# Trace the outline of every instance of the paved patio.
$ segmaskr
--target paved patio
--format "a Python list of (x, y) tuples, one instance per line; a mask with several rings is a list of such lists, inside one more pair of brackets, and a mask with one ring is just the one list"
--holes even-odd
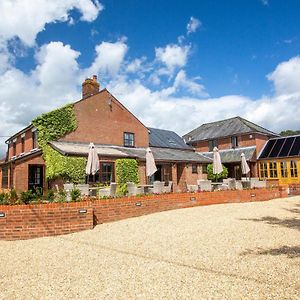
[(0, 299), (7, 299), (157, 299), (299, 299), (300, 295), (300, 197), (263, 202), (219, 205), (176, 210), (106, 224), (98, 225), (94, 230), (63, 236), (11, 242), (0, 241), (1, 256), (0, 287)]

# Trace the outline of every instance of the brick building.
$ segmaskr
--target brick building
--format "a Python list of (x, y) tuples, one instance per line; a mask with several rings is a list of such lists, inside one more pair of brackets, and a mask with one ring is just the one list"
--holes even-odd
[[(87, 179), (102, 182), (115, 181), (115, 161), (119, 158), (135, 158), (139, 164), (139, 175), (141, 183), (146, 183), (145, 164), (146, 148), (150, 146), (154, 155), (158, 169), (154, 176), (154, 180), (173, 181), (174, 191), (184, 190), (187, 184), (195, 184), (196, 179), (207, 176), (202, 171), (202, 165), (210, 162), (209, 158), (195, 152), (193, 148), (185, 144), (182, 138), (175, 133), (171, 131), (152, 128), (148, 128), (143, 124), (129, 111), (106, 89), (101, 90), (96, 75), (92, 79), (88, 78), (82, 85), (82, 99), (74, 103), (73, 108), (77, 123), (77, 129), (57, 140), (50, 141), (49, 145), (56, 151), (67, 156), (88, 156), (88, 143), (93, 142), (97, 149), (100, 162), (100, 170), (96, 177)], [(0, 189), (16, 189), (18, 192), (39, 187), (46, 189), (53, 183), (46, 180), (45, 171), (47, 167), (37, 140), (38, 133), (34, 125), (30, 125), (13, 135), (6, 141), (8, 149), (5, 161), (0, 162)], [(58, 178), (55, 182), (63, 183)]]
[(240, 117), (235, 117), (229, 119), (203, 124), (199, 127), (184, 135), (183, 137), (187, 144), (195, 148), (201, 155), (212, 158), (213, 154), (212, 150), (216, 146), (219, 150), (222, 162), (228, 169), (229, 172), (228, 177), (240, 179), (242, 175), (241, 172), (241, 154), (244, 153), (250, 167), (250, 176), (254, 177), (258, 177), (258, 172), (257, 159), (258, 155), (265, 144), (270, 138), (279, 136), (277, 134), (249, 121)]

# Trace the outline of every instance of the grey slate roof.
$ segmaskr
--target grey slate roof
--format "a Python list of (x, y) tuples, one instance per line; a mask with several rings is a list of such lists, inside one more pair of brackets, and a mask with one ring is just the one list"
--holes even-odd
[[(184, 162), (189, 162), (208, 163), (212, 161), (208, 158), (191, 150), (165, 148), (151, 147), (154, 157), (156, 161)], [(146, 148), (130, 148), (118, 146), (102, 145), (95, 144), (95, 148), (96, 148), (99, 156), (123, 158), (136, 158), (141, 160), (145, 160), (146, 152)], [(89, 143), (80, 143), (64, 142), (54, 141), (49, 144), (55, 149), (64, 155), (72, 155), (87, 156)]]
[[(252, 147), (245, 147), (232, 149), (220, 150), (219, 151), (222, 163), (226, 163), (241, 162), (241, 154), (244, 153), (247, 161), (252, 160), (254, 154), (256, 150), (256, 147), (254, 146), (250, 146)], [(198, 153), (210, 158), (213, 159), (213, 152), (198, 152)]]
[(148, 128), (150, 132), (149, 135), (149, 141), (150, 147), (173, 148), (171, 149), (191, 149), (191, 147), (187, 145), (184, 141), (179, 135), (172, 131), (154, 128)]
[(262, 127), (247, 120), (239, 117), (232, 118), (214, 122), (203, 124), (199, 127), (184, 135), (183, 138), (188, 142), (216, 139), (217, 138), (230, 136), (239, 134), (252, 133), (256, 132), (272, 136), (277, 136), (279, 135)]

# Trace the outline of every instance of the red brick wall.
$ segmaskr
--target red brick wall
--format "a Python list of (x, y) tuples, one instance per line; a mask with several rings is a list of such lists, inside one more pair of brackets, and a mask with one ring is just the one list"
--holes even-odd
[[(62, 141), (85, 142), (87, 143), (92, 142), (100, 144), (110, 144), (123, 146), (123, 132), (130, 132), (135, 134), (135, 147), (148, 147), (149, 144), (148, 129), (141, 124), (121, 103), (116, 100), (105, 90), (103, 91), (95, 95), (75, 103), (74, 108), (78, 124), (78, 128), (73, 132), (61, 139)], [(112, 106), (108, 105), (111, 100)]]
[[(28, 189), (28, 166), (32, 164), (33, 165), (45, 165), (45, 162), (40, 153), (40, 155), (30, 159), (19, 161), (18, 163), (18, 160), (14, 166), (13, 182), (13, 186), (10, 188), (14, 188), (19, 192), (23, 191)], [(44, 176), (44, 187), (47, 188), (45, 178), (45, 173)], [(45, 167), (44, 169), (44, 174), (45, 172)]]
[(295, 196), (300, 195), (300, 184), (292, 184), (290, 185), (289, 186), (289, 193), (291, 196)]
[[(241, 147), (256, 146), (258, 152), (261, 150), (268, 138), (267, 136), (260, 134), (256, 133), (254, 134), (250, 134), (238, 135), (238, 147)], [(223, 138), (219, 138), (218, 141), (218, 147), (220, 150), (225, 149), (230, 149), (232, 148), (231, 141), (231, 137), (227, 137)], [(193, 147), (195, 147), (197, 151), (204, 152), (209, 151), (208, 141), (200, 141)], [(252, 138), (249, 136), (252, 135)]]
[[(27, 239), (28, 238), (64, 234), (89, 229), (94, 225), (148, 214), (168, 210), (214, 204), (235, 203), (257, 201), (264, 201), (281, 197), (287, 197), (287, 189), (275, 188), (273, 189), (262, 189), (235, 191), (224, 191), (192, 193), (176, 193), (138, 197), (129, 197), (73, 203), (32, 205), (8, 206), (0, 206), (0, 212), (4, 212), (6, 216), (0, 219), (0, 239), (7, 240)], [(78, 209), (87, 209), (87, 214), (80, 214)]]

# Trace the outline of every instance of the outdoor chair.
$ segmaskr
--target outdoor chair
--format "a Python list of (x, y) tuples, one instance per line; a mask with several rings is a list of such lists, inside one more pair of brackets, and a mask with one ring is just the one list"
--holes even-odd
[(201, 191), (212, 191), (212, 185), (210, 180), (197, 180), (198, 189)]
[(153, 188), (150, 188), (149, 191), (150, 193), (159, 194), (163, 192), (164, 188), (164, 182), (156, 181), (154, 181), (153, 186)]
[(138, 194), (141, 194), (142, 193), (142, 189), (137, 187), (138, 186), (134, 183), (130, 182), (127, 183), (128, 196), (134, 196)]
[(89, 196), (89, 185), (87, 184), (77, 184), (75, 187), (75, 188), (80, 190), (82, 196)]
[(241, 180), (236, 180), (236, 189), (239, 190), (243, 190), (243, 186)]
[(187, 185), (187, 191), (190, 192), (196, 192), (198, 190), (198, 186), (196, 185), (188, 185), (187, 183), (186, 187)]
[(66, 193), (66, 199), (67, 201), (71, 201), (71, 194), (70, 194), (71, 192), (74, 188), (74, 184), (72, 183), (66, 183), (68, 184), (63, 184), (64, 190)]
[(223, 179), (223, 183), (227, 184), (229, 190), (230, 189), (236, 189), (236, 179), (234, 178), (226, 178), (228, 179)]
[(164, 186), (163, 188), (163, 192), (166, 193), (171, 193), (172, 189), (172, 186), (173, 182), (171, 181), (169, 181), (167, 186)]
[(259, 178), (250, 178), (250, 187), (253, 188), (266, 188), (266, 180), (259, 180)]
[(116, 195), (117, 187), (117, 183), (113, 182), (111, 182), (109, 187), (105, 188), (99, 189), (98, 195), (100, 196), (98, 197), (115, 197)]

